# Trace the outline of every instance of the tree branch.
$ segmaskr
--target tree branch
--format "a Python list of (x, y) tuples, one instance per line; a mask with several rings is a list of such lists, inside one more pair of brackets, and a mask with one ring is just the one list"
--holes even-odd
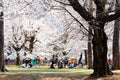
[(55, 0), (54, 1), (64, 5), (66, 5), (70, 6), (70, 4), (67, 4), (61, 1)]
[(103, 16), (102, 20), (105, 22), (109, 22), (114, 20), (120, 17), (120, 10), (118, 10), (114, 13), (116, 14), (114, 14)]
[(74, 17), (72, 18), (80, 24), (80, 28), (82, 25), (83, 28), (92, 35), (94, 35), (90, 32), (88, 31), (90, 30), (87, 30), (81, 22), (77, 19), (65, 8), (64, 7), (65, 11), (66, 11), (72, 16), (70, 17)]
[[(103, 20), (105, 22), (109, 22), (114, 20), (120, 17), (120, 6), (118, 2), (116, 2), (116, 9), (115, 10), (105, 14), (105, 15), (102, 16), (104, 17), (99, 17), (99, 19)], [(116, 1), (117, 1), (118, 0), (116, 0)], [(110, 13), (111, 13), (111, 14), (110, 15)]]
[(97, 13), (99, 13), (100, 11), (100, 13), (104, 11), (106, 2), (106, 0), (94, 0), (95, 3), (97, 8)]
[(70, 4), (73, 8), (73, 9), (79, 13), (86, 21), (90, 21), (90, 20), (95, 18), (87, 11), (86, 11), (84, 7), (82, 7), (78, 1), (79, 0), (68, 0)]

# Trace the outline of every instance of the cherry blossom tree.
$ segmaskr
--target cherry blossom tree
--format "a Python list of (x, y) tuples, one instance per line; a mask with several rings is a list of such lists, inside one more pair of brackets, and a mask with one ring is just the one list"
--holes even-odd
[[(66, 6), (72, 7), (75, 12), (74, 13), (76, 13), (77, 11), (78, 15), (79, 15), (86, 20), (93, 30), (92, 36), (93, 36), (92, 42), (93, 48), (93, 58), (94, 56), (93, 62), (94, 60), (93, 65), (93, 67), (94, 71), (92, 75), (97, 77), (113, 74), (110, 70), (107, 63), (107, 53), (108, 49), (107, 42), (108, 38), (104, 29), (105, 28), (105, 24), (108, 22), (112, 21), (116, 19), (120, 16), (120, 12), (119, 8), (118, 8), (114, 10), (110, 10), (110, 8), (105, 9), (106, 3), (107, 5), (107, 0), (95, 0), (93, 1), (96, 7), (95, 6), (96, 11), (95, 15), (91, 15), (87, 10), (87, 9), (83, 7), (82, 2), (83, 1), (77, 0), (61, 0), (63, 1), (57, 0), (51, 0), (56, 2), (58, 2), (59, 7), (61, 7), (67, 11), (71, 12), (71, 11), (66, 9), (69, 9)], [(76, 17), (75, 19), (79, 24), (79, 21)], [(73, 15), (75, 14), (71, 15), (73, 17), (75, 16)], [(112, 8), (114, 8), (113, 6)], [(63, 5), (60, 5), (61, 4)]]

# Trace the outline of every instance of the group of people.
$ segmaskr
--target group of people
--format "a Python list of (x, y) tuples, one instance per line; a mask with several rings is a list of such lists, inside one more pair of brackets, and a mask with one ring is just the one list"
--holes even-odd
[(42, 57), (36, 56), (38, 57), (33, 57), (31, 58), (27, 57), (23, 58), (21, 67), (24, 68), (31, 68), (35, 65), (38, 64), (39, 65), (43, 65), (47, 63), (48, 63), (48, 61), (46, 57)]
[[(34, 57), (29, 57), (25, 55), (27, 54), (25, 54), (20, 62), (22, 68), (31, 68), (35, 65), (38, 64), (39, 65), (43, 65), (43, 66), (47, 64), (48, 66), (49, 64), (49, 68), (54, 69), (55, 68), (55, 64), (58, 68), (62, 69), (60, 68), (72, 68), (76, 67), (81, 64), (82, 64), (81, 60), (81, 56), (80, 58), (77, 62), (77, 59), (73, 58), (63, 57), (65, 58), (59, 59), (57, 55), (52, 55), (52, 57), (49, 61), (46, 57), (38, 57), (40, 56)], [(6, 59), (5, 58), (5, 63), (8, 64), (8, 60)]]
[(21, 67), (24, 68), (32, 68), (36, 63), (36, 59), (34, 58), (24, 58), (22, 62), (22, 63)]
[(55, 65), (57, 65), (57, 67), (61, 69), (62, 68), (74, 68), (79, 66), (80, 67), (84, 66), (83, 65), (82, 62), (78, 61), (77, 63), (77, 59), (73, 58), (70, 58), (66, 57), (59, 60), (57, 56), (53, 55), (51, 60), (50, 61), (50, 67), (51, 69), (55, 69)]

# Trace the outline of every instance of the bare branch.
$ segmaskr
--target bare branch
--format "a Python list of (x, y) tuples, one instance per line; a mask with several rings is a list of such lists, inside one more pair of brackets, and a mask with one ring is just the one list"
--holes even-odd
[(63, 8), (64, 10), (68, 12), (71, 16), (72, 17), (74, 17), (72, 18), (80, 24), (80, 28), (82, 25), (83, 28), (92, 35), (94, 35), (90, 32), (88, 31), (90, 30), (87, 30), (83, 24), (76, 18), (65, 8)]
[(33, 8), (34, 11), (38, 11), (31, 5), (32, 3), (33, 2), (28, 3), (30, 2), (25, 1), (26, 5), (28, 5), (32, 8)]
[(67, 4), (61, 1), (55, 0), (54, 1), (64, 5), (70, 6), (70, 4)]

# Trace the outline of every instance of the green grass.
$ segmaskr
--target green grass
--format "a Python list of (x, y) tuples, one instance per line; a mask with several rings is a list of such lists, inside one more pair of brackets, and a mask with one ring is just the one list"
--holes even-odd
[(48, 66), (40, 66), (33, 68), (20, 68), (19, 66), (9, 65), (10, 66), (6, 66), (6, 67), (9, 71), (10, 72), (14, 74), (14, 73), (17, 74), (15, 73), (20, 73), (33, 74), (71, 74), (71, 73), (75, 75), (79, 74), (78, 75), (80, 74), (81, 75), (90, 75), (93, 71), (94, 70), (90, 70), (85, 68), (80, 68), (66, 69), (56, 69), (58, 68), (53, 69), (49, 69)]
[[(30, 74), (68, 74), (81, 75), (89, 75), (93, 73), (93, 70), (91, 69), (84, 68), (80, 68), (66, 69), (59, 69), (57, 68), (53, 69), (49, 69), (48, 66), (37, 66), (34, 68), (21, 68), (18, 66), (13, 65), (9, 65), (5, 67), (9, 70), (10, 73), (17, 74), (21, 73)], [(119, 73), (120, 75), (120, 70), (116, 70), (112, 72), (116, 73)]]

